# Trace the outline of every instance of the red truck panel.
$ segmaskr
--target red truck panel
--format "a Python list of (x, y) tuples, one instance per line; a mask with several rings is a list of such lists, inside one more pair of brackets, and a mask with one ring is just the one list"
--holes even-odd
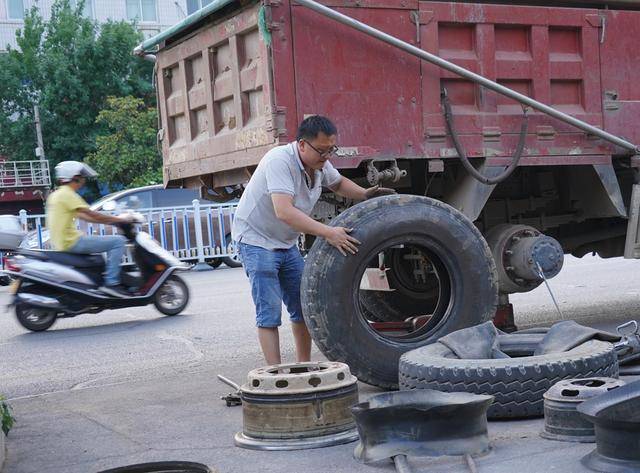
[[(298, 123), (308, 114), (326, 114), (337, 123), (344, 156), (335, 160), (338, 167), (356, 167), (364, 159), (372, 157), (455, 159), (457, 155), (445, 128), (440, 99), (441, 86), (446, 88), (453, 106), (455, 126), (468, 155), (487, 158), (490, 164), (507, 164), (516, 148), (522, 115), (520, 104), (287, 0), (264, 0), (264, 31), (259, 30), (261, 3), (253, 4), (227, 16), (211, 17), (195, 31), (186, 30), (159, 47), (157, 77), (162, 121), (165, 180), (180, 184), (217, 186), (245, 181), (244, 169), (255, 165), (270, 147), (294, 139)], [(411, 0), (330, 0), (323, 3), (343, 13), (610, 132), (640, 143), (640, 80), (640, 12), (574, 8), (434, 2)], [(557, 120), (531, 110), (523, 165), (597, 164), (610, 162), (610, 156), (623, 151)]]
[(600, 49), (602, 91), (604, 100), (604, 124), (607, 131), (621, 135), (632, 142), (636, 143), (640, 142), (640, 12), (632, 11), (606, 11), (602, 13), (604, 20)]
[[(599, 15), (595, 10), (420, 2), (424, 48), (448, 60), (596, 126), (602, 126), (598, 40)], [(509, 155), (514, 152), (523, 109), (516, 102), (425, 62), (423, 66), (423, 78), (425, 129), (427, 137), (426, 150), (430, 157), (456, 152), (443, 147), (441, 138), (445, 126), (440, 107), (440, 86), (446, 87), (453, 105), (456, 129), (462, 135), (468, 154), (478, 156)], [(536, 156), (600, 154), (607, 151), (598, 147), (582, 132), (537, 112), (530, 111), (529, 127), (526, 154)]]
[[(294, 58), (296, 72), (295, 79), (298, 121), (308, 114), (324, 114), (334, 119), (339, 129), (339, 144), (347, 146), (370, 146), (383, 154), (416, 156), (420, 154), (420, 145), (422, 140), (421, 105), (420, 60), (320, 15), (304, 7), (296, 5), (293, 10)], [(389, 33), (401, 39), (415, 44), (417, 31), (409, 10), (390, 6), (386, 1), (387, 8), (337, 8), (341, 12)]]
[(222, 22), (205, 27), (197, 34), (163, 51), (158, 57), (158, 93), (164, 133), (163, 146), (165, 182), (188, 176), (195, 176), (227, 171), (256, 164), (267, 149), (275, 143), (271, 111), (271, 89), (269, 81), (269, 57), (266, 46), (259, 33), (258, 24), (259, 5), (255, 5)]
[[(506, 162), (515, 150), (522, 117), (522, 108), (515, 102), (300, 6), (283, 3), (273, 8), (274, 16), (292, 28), (282, 27), (280, 42), (274, 41), (274, 75), (276, 105), (286, 108), (288, 139), (293, 139), (295, 124), (308, 114), (318, 113), (330, 116), (338, 124), (340, 145), (348, 147), (372, 147), (381, 156), (444, 158), (455, 157), (456, 153), (446, 136), (440, 101), (440, 88), (446, 87), (453, 106), (456, 127), (469, 156), (488, 157), (494, 163)], [(601, 45), (601, 13), (594, 9), (404, 1), (379, 3), (371, 0), (354, 7), (341, 2), (324, 3), (348, 15), (473, 71), (599, 127), (603, 127), (603, 88), (624, 69), (629, 76), (640, 68), (612, 38)], [(530, 109), (529, 129), (523, 164), (581, 164), (605, 162), (614, 151), (610, 144)], [(621, 104), (621, 113), (607, 115), (606, 123), (608, 131), (625, 135), (631, 125), (623, 123), (626, 117), (639, 115), (637, 85), (626, 87), (632, 102)], [(638, 12), (609, 12), (621, 25), (614, 34), (627, 37), (625, 47), (631, 48), (640, 25)], [(336, 161), (340, 167), (355, 167), (363, 157)]]

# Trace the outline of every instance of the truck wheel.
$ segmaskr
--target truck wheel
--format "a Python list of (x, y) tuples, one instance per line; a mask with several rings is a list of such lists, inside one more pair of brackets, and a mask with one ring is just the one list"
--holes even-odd
[(420, 252), (409, 248), (396, 248), (384, 252), (382, 261), (391, 291), (384, 291), (364, 290), (360, 291), (360, 303), (379, 321), (400, 321), (408, 318), (432, 313), (437, 304), (439, 282), (431, 267), (422, 256)]
[(41, 308), (35, 307), (22, 303), (17, 303), (15, 307), (16, 315), (19, 322), (23, 327), (31, 331), (44, 331), (51, 327), (55, 323), (57, 316), (55, 311), (48, 310)]
[(234, 252), (235, 248), (235, 243), (232, 239), (231, 232), (226, 237), (226, 241), (228, 242), (227, 249), (228, 252), (234, 254), (231, 256), (223, 257), (222, 260), (227, 267), (231, 268), (237, 268), (242, 267), (242, 263), (237, 252)]
[(223, 262), (223, 258), (215, 258), (211, 260), (207, 262), (207, 264), (214, 269), (217, 269)]
[(224, 257), (223, 260), (224, 264), (231, 268), (237, 268), (242, 267), (242, 263), (240, 260), (238, 255), (233, 255), (235, 256)]
[[(323, 239), (316, 240), (307, 257), (301, 290), (304, 316), (314, 341), (328, 359), (348, 363), (353, 373), (362, 381), (385, 388), (396, 388), (398, 384), (398, 360), (403, 353), (433, 342), (451, 332), (490, 320), (494, 314), (498, 298), (496, 269), (489, 248), (478, 230), (464, 215), (444, 203), (425, 197), (405, 195), (392, 195), (366, 201), (347, 210), (333, 220), (332, 225), (353, 228), (352, 235), (362, 242), (356, 255), (343, 256)], [(386, 250), (403, 248), (417, 252), (429, 263), (438, 282), (436, 304), (430, 314), (423, 314), (421, 318), (408, 323), (379, 324), (368, 320), (360, 302), (361, 282), (366, 269), (374, 264)]]
[[(405, 354), (401, 357), (399, 367), (400, 389), (433, 389), (445, 392), (466, 392), (491, 395), (496, 398), (488, 411), (488, 418), (505, 418), (543, 416), (543, 394), (557, 382), (564, 379), (599, 377), (618, 377), (618, 366), (616, 354), (611, 343), (599, 341), (589, 341), (569, 351), (537, 356), (530, 356), (496, 359), (458, 359), (445, 344), (436, 343)], [(500, 349), (510, 348), (507, 353), (513, 350), (521, 355), (522, 348), (535, 348), (523, 337), (516, 337), (509, 342), (510, 335), (499, 336)], [(518, 350), (519, 339), (522, 347)]]

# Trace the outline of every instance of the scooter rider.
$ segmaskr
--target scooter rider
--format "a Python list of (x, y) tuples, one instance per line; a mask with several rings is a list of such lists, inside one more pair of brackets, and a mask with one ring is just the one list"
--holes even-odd
[(117, 297), (125, 297), (129, 295), (125, 288), (120, 284), (120, 266), (125, 248), (126, 239), (120, 235), (98, 236), (85, 236), (76, 228), (75, 219), (79, 218), (88, 222), (102, 224), (111, 224), (124, 223), (130, 221), (125, 218), (105, 214), (91, 210), (85, 200), (77, 193), (85, 184), (87, 178), (94, 178), (98, 174), (89, 166), (79, 161), (62, 161), (55, 168), (55, 173), (59, 186), (47, 199), (46, 208), (46, 214), (47, 226), (50, 232), (50, 241), (54, 250), (80, 254), (107, 253), (107, 257), (104, 284), (100, 289), (104, 293)]

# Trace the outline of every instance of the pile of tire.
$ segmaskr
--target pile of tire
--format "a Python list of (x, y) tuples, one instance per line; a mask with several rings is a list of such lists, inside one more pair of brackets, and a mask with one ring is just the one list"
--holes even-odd
[(493, 395), (495, 400), (488, 410), (488, 418), (493, 419), (517, 418), (543, 416), (543, 394), (557, 382), (566, 379), (594, 377), (618, 377), (618, 362), (612, 343), (591, 340), (565, 352), (533, 356), (537, 343), (542, 338), (541, 334), (517, 334), (498, 336), (499, 349), (512, 358), (484, 359), (458, 359), (447, 346), (439, 342), (413, 350), (402, 355), (399, 364), (399, 385), (401, 390), (422, 389), (432, 389), (447, 392), (466, 392)]

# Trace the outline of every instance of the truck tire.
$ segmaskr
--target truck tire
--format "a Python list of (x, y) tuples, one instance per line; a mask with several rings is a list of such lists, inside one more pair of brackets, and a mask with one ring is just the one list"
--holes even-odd
[(234, 253), (235, 241), (234, 243), (230, 232), (226, 236), (226, 241), (228, 242), (227, 247), (227, 251), (233, 253), (233, 256), (222, 257), (222, 261), (227, 267), (232, 268), (238, 268), (243, 266), (238, 253)]
[[(512, 358), (471, 360), (455, 358), (451, 350), (441, 343), (436, 343), (404, 354), (400, 359), (399, 376), (401, 390), (418, 389), (433, 389), (445, 392), (466, 392), (491, 395), (495, 397), (494, 403), (489, 407), (488, 417), (493, 419), (543, 416), (543, 394), (558, 381), (565, 379), (595, 377), (618, 377), (618, 364), (613, 345), (607, 342), (591, 340), (567, 352)], [(515, 343), (510, 344), (515, 351), (522, 352), (523, 347), (517, 348)]]
[(360, 301), (366, 308), (378, 321), (399, 321), (411, 317), (432, 313), (438, 302), (438, 282), (433, 276), (425, 281), (418, 283), (412, 280), (412, 273), (415, 268), (404, 258), (405, 254), (401, 249), (391, 249), (385, 253), (385, 263), (388, 269), (386, 273), (390, 288), (394, 291), (374, 291), (370, 290), (360, 291)]
[[(360, 381), (385, 388), (398, 388), (398, 360), (403, 353), (433, 342), (451, 332), (490, 320), (494, 315), (498, 299), (498, 289), (495, 265), (488, 247), (479, 231), (464, 215), (444, 203), (425, 197), (406, 195), (392, 195), (366, 201), (348, 209), (333, 220), (332, 225), (352, 228), (352, 235), (362, 242), (356, 255), (342, 256), (340, 252), (323, 239), (316, 239), (307, 257), (301, 290), (304, 317), (315, 343), (329, 360), (346, 362)], [(419, 248), (428, 257), (440, 275), (439, 302), (428, 322), (409, 334), (389, 336), (374, 329), (364, 316), (359, 297), (361, 279), (369, 262), (385, 249), (401, 245)]]
[(230, 268), (237, 268), (242, 267), (242, 263), (240, 260), (238, 255), (234, 255), (236, 256), (224, 257), (223, 260), (224, 264)]
[(213, 259), (208, 261), (208, 263), (207, 263), (211, 268), (216, 269), (223, 263), (223, 259), (221, 258), (215, 258)]

